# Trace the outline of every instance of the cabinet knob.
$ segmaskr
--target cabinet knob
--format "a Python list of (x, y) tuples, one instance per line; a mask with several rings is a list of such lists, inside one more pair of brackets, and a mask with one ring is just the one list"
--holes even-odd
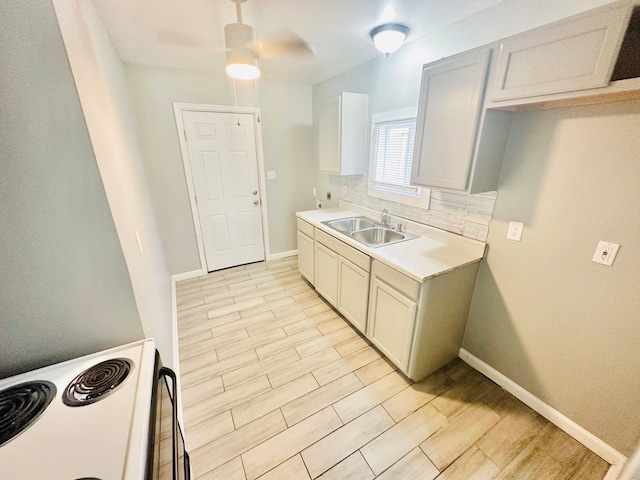
[(253, 204), (257, 206), (260, 203), (259, 200), (255, 200), (254, 199)]
[(258, 193), (257, 189), (256, 191), (255, 189), (253, 192), (253, 195), (257, 195)]

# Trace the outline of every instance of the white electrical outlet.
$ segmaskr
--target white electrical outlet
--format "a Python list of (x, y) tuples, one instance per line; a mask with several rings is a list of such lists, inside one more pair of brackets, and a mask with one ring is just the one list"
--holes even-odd
[(507, 239), (515, 241), (520, 241), (521, 239), (524, 226), (523, 222), (510, 221), (506, 237)]
[(342, 186), (342, 195), (348, 195), (348, 187), (346, 184)]
[(596, 250), (592, 259), (593, 262), (598, 263), (609, 266), (612, 266), (614, 260), (620, 246), (619, 244), (603, 241), (599, 241)]
[(322, 209), (322, 202), (318, 199), (316, 197), (316, 208), (320, 209), (321, 207)]
[(267, 171), (267, 179), (270, 180), (275, 180), (276, 178), (276, 172), (274, 171)]

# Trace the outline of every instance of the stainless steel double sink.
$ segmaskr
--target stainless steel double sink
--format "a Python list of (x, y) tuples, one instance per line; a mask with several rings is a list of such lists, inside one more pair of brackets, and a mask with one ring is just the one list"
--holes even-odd
[(324, 221), (322, 223), (339, 232), (344, 234), (369, 247), (374, 248), (388, 245), (419, 237), (417, 235), (404, 231), (399, 231), (376, 222), (366, 217), (350, 217), (339, 219)]

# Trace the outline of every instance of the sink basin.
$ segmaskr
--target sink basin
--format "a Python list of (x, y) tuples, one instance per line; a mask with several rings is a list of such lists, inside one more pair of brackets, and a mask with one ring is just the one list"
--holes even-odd
[(370, 246), (379, 246), (400, 241), (405, 239), (405, 234), (389, 228), (381, 227), (376, 227), (355, 231), (351, 233), (351, 237), (360, 242)]
[(372, 228), (377, 225), (371, 220), (365, 217), (348, 217), (350, 218), (339, 219), (323, 222), (334, 229), (346, 234), (350, 234), (355, 231)]
[(401, 232), (384, 226), (366, 217), (348, 217), (346, 218), (324, 221), (322, 223), (343, 234), (349, 236), (355, 240), (371, 248), (379, 247), (415, 238), (418, 236), (406, 231)]

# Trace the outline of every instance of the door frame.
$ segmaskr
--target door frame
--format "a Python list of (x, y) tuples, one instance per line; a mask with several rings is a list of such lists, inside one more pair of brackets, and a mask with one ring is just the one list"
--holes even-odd
[(255, 137), (259, 187), (261, 204), (260, 208), (262, 224), (263, 242), (265, 257), (267, 261), (271, 259), (270, 250), (268, 224), (268, 213), (266, 195), (266, 187), (261, 125), (260, 118), (260, 109), (256, 107), (241, 107), (218, 105), (173, 102), (174, 114), (188, 192), (189, 200), (193, 219), (200, 261), (202, 271), (206, 274), (208, 271), (207, 267), (200, 219), (197, 207), (190, 159), (186, 137), (186, 132), (182, 115), (184, 111), (197, 112), (250, 114), (253, 118)]

